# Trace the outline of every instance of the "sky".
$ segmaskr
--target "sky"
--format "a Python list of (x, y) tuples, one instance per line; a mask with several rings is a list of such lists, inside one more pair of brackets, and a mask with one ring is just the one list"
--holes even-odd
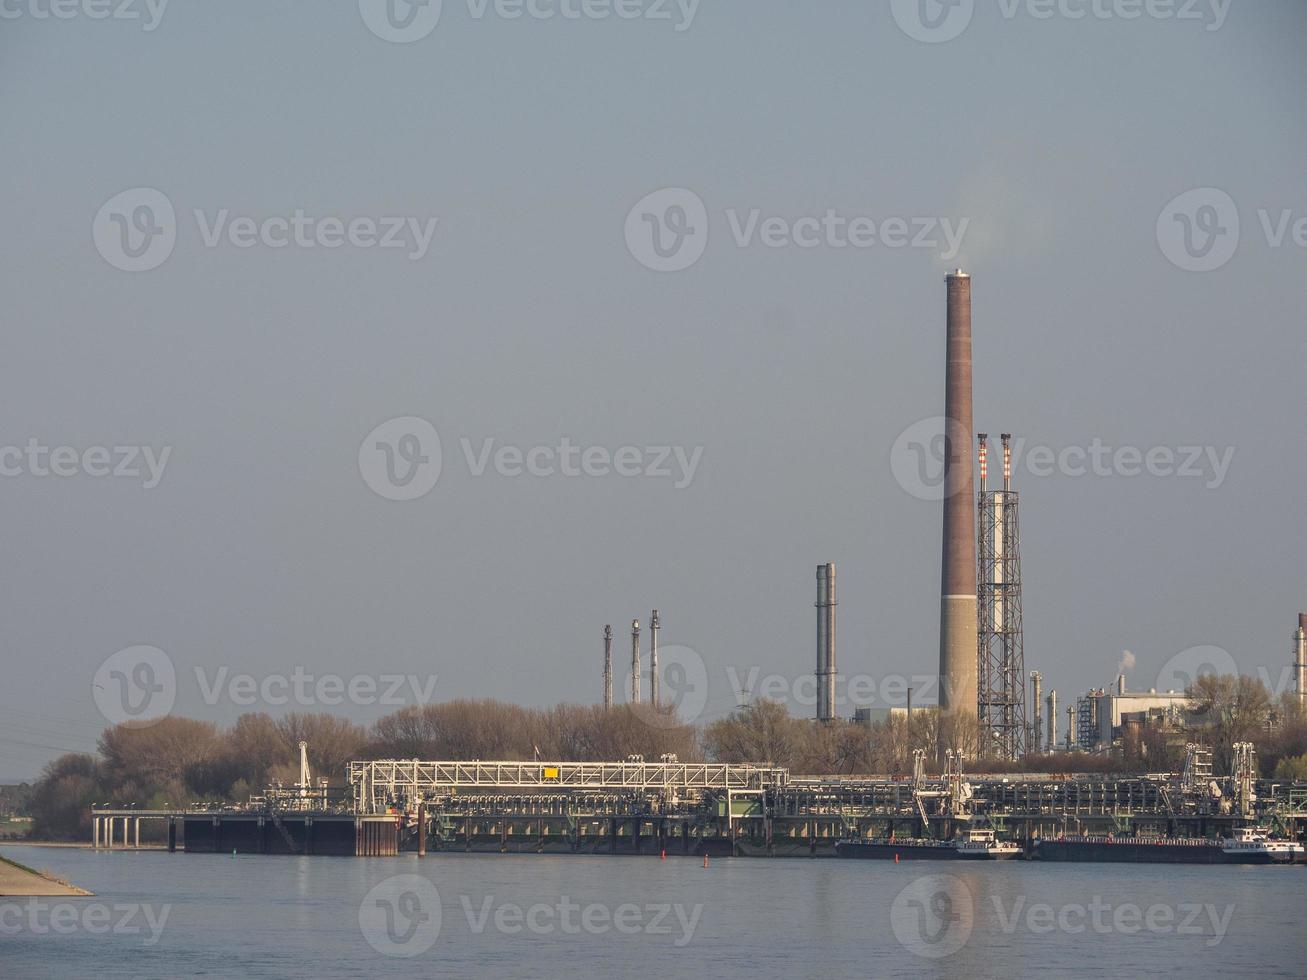
[(624, 700), (631, 620), (659, 608), (668, 686), (701, 724), (762, 693), (811, 714), (817, 563), (838, 564), (839, 710), (928, 700), (938, 656), (940, 509), (929, 447), (943, 410), (944, 272), (958, 266), (973, 275), (976, 428), (1018, 439), (1026, 664), (1065, 700), (1126, 670), (1131, 689), (1166, 688), (1207, 662), (1283, 682), (1298, 612), (1306, 608), (1303, 275), (1307, 266), (1306, 8), (1296, 0), (1132, 4), (1129, 0), (853, 2), (581, 0), (310, 3), (60, 0), (6, 0), (0, 7), (0, 123), (6, 136), (0, 199), (3, 335), (0, 779), (30, 779), (63, 750), (90, 750), (107, 723), (169, 711), (228, 725), (244, 711), (332, 710), (364, 723), (408, 703), (482, 696), (533, 705), (600, 700), (603, 625), (614, 624), (618, 699)]

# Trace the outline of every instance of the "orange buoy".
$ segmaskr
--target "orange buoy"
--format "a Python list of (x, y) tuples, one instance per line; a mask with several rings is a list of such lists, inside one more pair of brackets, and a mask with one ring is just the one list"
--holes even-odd
[(664, 848), (660, 853), (660, 857), (661, 861), (666, 859), (666, 852)]
[(703, 868), (709, 868), (709, 857), (706, 852), (703, 856)]
[(899, 856), (896, 852), (894, 859), (896, 864), (899, 863)]

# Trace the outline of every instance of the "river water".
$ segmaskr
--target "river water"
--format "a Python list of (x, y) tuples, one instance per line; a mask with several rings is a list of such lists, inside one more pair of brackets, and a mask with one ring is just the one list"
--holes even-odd
[(0, 978), (98, 978), (566, 977), (581, 980), (608, 978), (983, 977), (1059, 976), (1080, 973), (1108, 977), (1307, 976), (1307, 868), (1068, 864), (716, 859), (705, 869), (698, 860), (585, 856), (434, 855), (368, 859), (199, 855), (4, 846), (0, 853), (33, 868), (47, 869), (97, 894), (83, 899), (0, 899)]

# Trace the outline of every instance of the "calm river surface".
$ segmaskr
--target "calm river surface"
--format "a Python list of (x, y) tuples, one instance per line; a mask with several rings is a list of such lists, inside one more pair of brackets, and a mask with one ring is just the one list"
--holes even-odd
[(706, 870), (696, 859), (544, 856), (451, 855), (366, 859), (197, 855), (3, 846), (0, 853), (29, 866), (49, 870), (97, 893), (84, 899), (0, 899), (0, 978), (50, 978), (475, 977), (603, 978), (996, 977), (1091, 975), (1110, 977), (1307, 976), (1307, 869), (1104, 865), (905, 863), (875, 861), (715, 859)]

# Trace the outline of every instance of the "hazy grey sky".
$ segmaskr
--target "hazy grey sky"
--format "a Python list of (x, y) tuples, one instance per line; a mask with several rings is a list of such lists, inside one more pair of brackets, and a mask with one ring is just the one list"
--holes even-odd
[[(598, 700), (601, 627), (614, 623), (619, 664), (628, 656), (630, 619), (661, 609), (663, 643), (693, 647), (708, 673), (704, 721), (730, 710), (751, 668), (795, 682), (813, 670), (815, 564), (838, 563), (840, 672), (869, 677), (880, 706), (886, 677), (933, 674), (937, 658), (940, 506), (907, 490), (890, 452), (902, 432), (942, 411), (944, 270), (959, 264), (974, 274), (977, 427), (1036, 446), (1155, 450), (1212, 447), (1202, 476), (1130, 475), (1128, 455), (1106, 476), (1017, 472), (1024, 526), (1026, 659), (1063, 698), (1111, 680), (1125, 648), (1137, 657), (1130, 684), (1150, 688), (1178, 652), (1209, 643), (1277, 680), (1307, 588), (1303, 527), (1307, 343), (1302, 302), (1307, 218), (1304, 5), (1298, 1), (1136, 7), (1125, 0), (1044, 4), (1012, 0), (950, 13), (931, 0), (913, 38), (913, 3), (624, 0), (633, 17), (519, 17), (472, 0), (449, 0), (427, 35), (392, 44), (372, 30), (385, 4), (173, 0), (99, 20), (94, 0), (47, 18), (48, 0), (4, 0), (0, 39), (6, 177), (0, 190), (0, 263), (5, 271), (2, 446), (4, 531), (0, 777), (31, 777), (62, 748), (89, 748), (105, 723), (92, 681), (114, 651), (144, 643), (165, 651), (175, 669), (175, 711), (227, 723), (244, 710), (286, 710), (204, 691), (230, 677), (437, 675), (434, 697), (491, 696), (532, 704)], [(402, 416), (429, 420), (443, 447), (439, 481), (408, 502), (379, 496), (374, 428)], [(595, 475), (519, 476), (497, 448), (558, 447), (564, 438), (650, 468), (665, 446), (700, 454), (692, 475), (670, 456), (667, 476)], [(115, 267), (114, 235), (139, 235), (139, 196), (101, 212), (121, 191), (157, 190), (175, 210), (173, 251), (149, 272)], [(399, 248), (368, 247), (366, 223), (338, 248), (301, 245), (288, 228), (298, 209), (308, 220), (404, 217)], [(683, 271), (655, 272), (650, 219), (664, 219), (664, 253), (681, 227), (703, 254)], [(694, 192), (707, 216), (669, 211), (667, 196), (627, 217), (643, 197), (666, 187)], [(132, 469), (124, 446), (149, 447), (160, 476), (94, 476), (106, 466)], [(27, 461), (31, 443), (75, 448), (58, 477)], [(412, 33), (434, 9), (395, 7)], [(389, 709), (360, 703), (339, 708), (364, 722)], [(876, 244), (843, 247), (855, 218)], [(389, 429), (401, 471), (412, 447)], [(956, 257), (939, 228), (965, 229)]]

